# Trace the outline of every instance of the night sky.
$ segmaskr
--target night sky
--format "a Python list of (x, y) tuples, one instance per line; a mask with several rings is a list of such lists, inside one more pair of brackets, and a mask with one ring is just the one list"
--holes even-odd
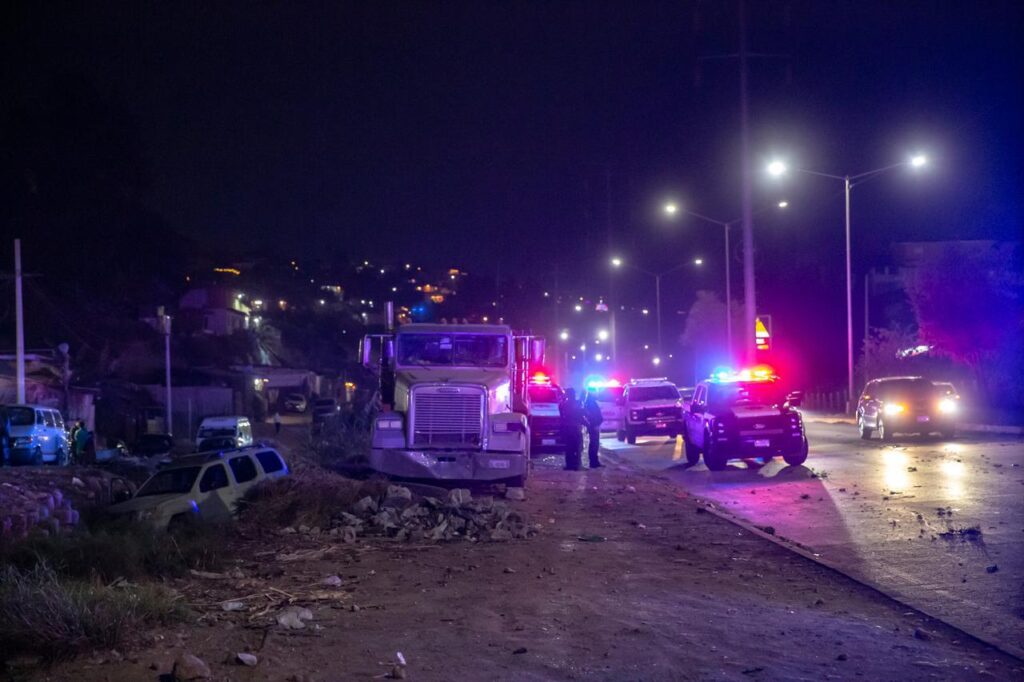
[[(737, 12), (732, 2), (583, 2), (143, 3), (24, 3), (8, 5), (3, 23), (3, 92), (9, 102), (46, 98), (60, 78), (77, 78), (120, 107), (138, 140), (146, 168), (145, 203), (174, 229), (234, 252), (269, 245), (303, 258), (330, 253), (353, 258), (415, 258), (472, 270), (545, 273), (559, 262), (566, 288), (604, 290), (609, 250), (655, 270), (701, 254), (708, 260), (704, 276), (681, 273), (668, 302), (684, 308), (697, 287), (721, 288), (721, 232), (688, 219), (667, 223), (657, 211), (665, 196), (681, 199), (689, 209), (728, 221), (740, 215), (737, 62), (705, 58), (737, 51)], [(758, 207), (789, 199), (787, 212), (767, 211), (757, 219), (758, 277), (765, 305), (781, 311), (810, 271), (820, 273), (814, 287), (837, 295), (805, 301), (808, 311), (841, 307), (842, 184), (802, 175), (771, 183), (760, 170), (776, 152), (798, 166), (838, 174), (864, 172), (924, 151), (933, 162), (925, 173), (892, 172), (854, 190), (855, 268), (884, 262), (890, 242), (908, 239), (1018, 238), (1021, 229), (1022, 137), (1021, 2), (751, 2), (750, 50), (773, 55), (751, 64), (751, 124)], [(649, 299), (649, 282), (623, 284), (625, 298)]]

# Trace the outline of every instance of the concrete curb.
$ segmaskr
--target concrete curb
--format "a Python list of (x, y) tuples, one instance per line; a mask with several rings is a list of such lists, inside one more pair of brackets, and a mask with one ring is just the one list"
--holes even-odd
[(702, 498), (690, 496), (701, 504), (710, 513), (743, 529), (790, 551), (854, 582), (905, 608), (916, 612), (929, 619), (940, 623), (1000, 652), (1024, 662), (1024, 649), (1014, 643), (996, 640), (985, 634), (980, 634), (964, 627), (950, 622), (906, 601), (902, 596), (888, 591), (882, 587), (849, 574), (836, 565), (811, 551), (799, 543), (765, 532), (755, 525), (730, 513), (713, 503)]
[[(985, 433), (1011, 435), (1024, 435), (1024, 427), (1020, 426), (965, 423), (957, 424), (958, 433)], [(804, 413), (806, 421), (813, 423), (838, 424), (856, 425), (856, 419), (843, 415), (817, 415)]]

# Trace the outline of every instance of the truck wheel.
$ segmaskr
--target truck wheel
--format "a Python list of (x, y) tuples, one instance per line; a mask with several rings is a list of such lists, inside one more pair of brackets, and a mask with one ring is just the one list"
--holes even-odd
[(694, 445), (684, 436), (684, 445), (686, 460), (689, 466), (694, 466), (700, 461), (700, 450)]
[(867, 427), (863, 417), (858, 418), (858, 424), (860, 436), (861, 440), (869, 440), (872, 435), (873, 429)]
[(883, 420), (879, 418), (878, 423), (878, 429), (879, 435), (882, 441), (889, 442), (893, 441), (893, 433), (889, 427), (887, 427)]
[(55, 454), (55, 458), (54, 463), (57, 466), (67, 466), (69, 463), (67, 455), (63, 448), (58, 448)]
[(40, 466), (44, 464), (42, 449), (38, 447), (34, 450), (31, 461), (31, 465)]
[(805, 436), (802, 443), (802, 447), (797, 452), (784, 454), (784, 459), (787, 464), (791, 466), (797, 466), (803, 464), (807, 459), (809, 452), (809, 444)]
[(626, 437), (624, 431), (617, 431), (616, 433), (616, 437), (619, 442), (624, 442)]
[(631, 431), (627, 430), (625, 434), (626, 441), (631, 445), (636, 445), (636, 434), (632, 433)]
[(727, 455), (723, 452), (719, 453), (719, 448), (713, 446), (710, 435), (706, 435), (705, 446), (703, 454), (705, 464), (709, 470), (716, 471), (720, 471), (725, 469), (728, 461)]

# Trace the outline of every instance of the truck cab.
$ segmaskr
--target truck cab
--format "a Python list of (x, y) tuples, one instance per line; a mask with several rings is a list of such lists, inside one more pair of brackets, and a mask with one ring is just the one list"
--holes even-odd
[[(514, 335), (506, 325), (414, 323), (400, 326), (394, 333), (364, 338), (362, 353), (364, 364), (380, 371), (382, 408), (372, 424), (370, 468), (389, 476), (406, 479), (503, 482), (521, 487), (529, 474), (530, 434), (525, 405), (531, 360), (542, 361), (543, 343), (536, 344), (534, 337)], [(372, 360), (373, 338), (380, 338), (380, 354), (378, 362)]]
[(682, 404), (677, 386), (666, 378), (632, 379), (624, 390), (624, 426), (620, 440), (624, 439), (630, 444), (635, 444), (638, 436), (653, 435), (675, 438), (683, 432)]

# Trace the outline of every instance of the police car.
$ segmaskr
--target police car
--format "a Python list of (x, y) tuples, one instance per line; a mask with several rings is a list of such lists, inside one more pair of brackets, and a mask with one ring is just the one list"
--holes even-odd
[(526, 405), (531, 441), (531, 455), (564, 452), (564, 441), (562, 433), (559, 407), (563, 397), (563, 390), (553, 383), (546, 374), (536, 373), (531, 377), (526, 394)]
[(616, 379), (598, 379), (590, 381), (587, 385), (588, 392), (592, 394), (600, 407), (602, 416), (601, 432), (623, 433), (624, 423), (624, 402), (623, 398), (625, 387)]
[(682, 433), (684, 427), (683, 418), (682, 403), (678, 389), (675, 384), (663, 378), (635, 379), (630, 381), (623, 392), (624, 410), (624, 422), (622, 431), (618, 434), (619, 440), (623, 440), (635, 445), (637, 436), (650, 435), (660, 435), (674, 438)]
[(736, 373), (722, 372), (698, 384), (685, 417), (685, 451), (687, 462), (692, 465), (697, 464), (702, 455), (709, 470), (723, 470), (731, 458), (760, 457), (767, 461), (780, 454), (787, 464), (795, 466), (803, 463), (808, 456), (809, 446), (801, 415), (796, 409), (800, 402), (799, 395), (783, 393), (779, 378), (768, 368), (757, 368)]

